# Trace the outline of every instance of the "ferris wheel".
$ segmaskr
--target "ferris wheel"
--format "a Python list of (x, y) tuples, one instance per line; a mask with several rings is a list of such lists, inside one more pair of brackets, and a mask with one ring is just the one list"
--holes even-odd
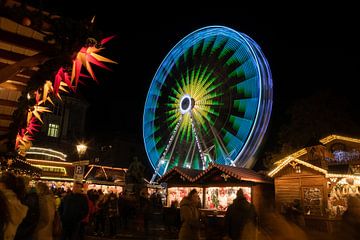
[(157, 175), (161, 176), (166, 172), (176, 166), (195, 169), (206, 169), (210, 163), (215, 163), (250, 168), (255, 164), (254, 155), (260, 144), (267, 128), (271, 113), (272, 105), (272, 82), (270, 68), (259, 46), (248, 36), (227, 27), (219, 26), (209, 26), (195, 31), (183, 38), (167, 55), (158, 69), (151, 83), (146, 100), (143, 117), (143, 135), (145, 147), (149, 160), (155, 171), (152, 182)]

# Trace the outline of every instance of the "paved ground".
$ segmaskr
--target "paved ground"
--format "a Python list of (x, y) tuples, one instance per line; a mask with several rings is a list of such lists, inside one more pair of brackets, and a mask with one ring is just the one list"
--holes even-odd
[(124, 229), (120, 230), (118, 234), (112, 238), (105, 236), (101, 237), (97, 236), (87, 236), (86, 240), (99, 240), (122, 239), (126, 240), (130, 239), (159, 240), (173, 240), (178, 239), (178, 234), (176, 231), (170, 232), (165, 228), (162, 217), (162, 214), (159, 212), (153, 214), (149, 222), (149, 229), (148, 233), (143, 232), (145, 231), (140, 231), (135, 228), (137, 228), (135, 223), (130, 223), (129, 231)]
[[(120, 230), (118, 234), (112, 238), (105, 236), (101, 237), (97, 236), (87, 236), (86, 240), (108, 240), (119, 239), (128, 240), (132, 239), (141, 240), (178, 240), (178, 233), (175, 231), (169, 232), (165, 225), (163, 221), (161, 212), (153, 214), (149, 223), (149, 230), (147, 234), (142, 231), (136, 230), (137, 227), (135, 223), (131, 223), (128, 230)], [(331, 234), (321, 232), (313, 231), (306, 231), (307, 239), (305, 240), (328, 240)], [(216, 234), (219, 233), (219, 229), (214, 229), (210, 228), (211, 234), (205, 234), (205, 232), (202, 233), (202, 240), (206, 240), (205, 235), (213, 240), (221, 240), (221, 236)], [(261, 237), (257, 240), (263, 240)], [(296, 237), (288, 239), (297, 239)]]

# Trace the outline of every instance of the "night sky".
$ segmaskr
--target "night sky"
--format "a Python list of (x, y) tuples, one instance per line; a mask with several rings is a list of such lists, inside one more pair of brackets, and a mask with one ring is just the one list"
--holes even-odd
[[(358, 20), (351, 6), (343, 7), (337, 6), (313, 9), (308, 6), (298, 6), (277, 8), (273, 7), (237, 7), (216, 6), (199, 8), (184, 6), (145, 5), (141, 10), (138, 6), (116, 7), (117, 1), (110, 1), (112, 5), (102, 4), (84, 6), (78, 16), (74, 13), (79, 13), (79, 8), (67, 9), (66, 14), (81, 18), (96, 15), (97, 28), (110, 35), (115, 33), (118, 37), (107, 44), (107, 50), (103, 55), (117, 61), (119, 65), (107, 64), (114, 72), (94, 68), (100, 84), (89, 83), (81, 88), (81, 92), (90, 104), (88, 112), (87, 131), (89, 136), (106, 135), (110, 136), (114, 133), (125, 138), (142, 139), (142, 115), (147, 92), (155, 72), (166, 55), (177, 42), (193, 31), (209, 25), (223, 25), (247, 34), (259, 44), (268, 60), (273, 76), (274, 98), (272, 116), (268, 132), (275, 131), (280, 126), (283, 113), (297, 100), (317, 93), (324, 90), (329, 90), (334, 94), (334, 98), (341, 96), (347, 98), (351, 105), (349, 115), (356, 120), (360, 120), (359, 113), (358, 87), (360, 63), (358, 56), (359, 52), (358, 29)], [(63, 6), (56, 9), (60, 12), (67, 8)]]
[(320, 90), (330, 89), (334, 94), (345, 96), (350, 99), (355, 108), (359, 102), (356, 98), (358, 90), (354, 85), (359, 79), (359, 62), (357, 58), (358, 48), (356, 44), (355, 18), (351, 13), (341, 12), (296, 11), (280, 12), (258, 12), (235, 9), (212, 8), (201, 11), (184, 11), (180, 9), (173, 13), (160, 10), (145, 12), (130, 11), (130, 16), (125, 16), (125, 8), (115, 13), (113, 9), (105, 13), (103, 9), (97, 14), (98, 28), (110, 34), (114, 33), (119, 37), (111, 41), (107, 46), (110, 52), (106, 55), (117, 61), (119, 65), (109, 65), (114, 72), (97, 71), (101, 74), (100, 84), (84, 86), (83, 90), (92, 105), (89, 110), (89, 130), (119, 131), (127, 135), (141, 135), (143, 108), (149, 86), (154, 75), (161, 62), (171, 48), (186, 35), (199, 28), (210, 25), (225, 25), (248, 35), (260, 45), (269, 62), (273, 74), (274, 96), (274, 111), (281, 111), (285, 109), (296, 99), (311, 95)]

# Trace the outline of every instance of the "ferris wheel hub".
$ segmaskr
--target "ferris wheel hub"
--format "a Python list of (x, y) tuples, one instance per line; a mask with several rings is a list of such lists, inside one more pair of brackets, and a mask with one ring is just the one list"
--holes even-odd
[(195, 105), (195, 101), (190, 95), (186, 94), (183, 96), (182, 97), (180, 101), (180, 111), (183, 115), (184, 114), (191, 111), (194, 107)]

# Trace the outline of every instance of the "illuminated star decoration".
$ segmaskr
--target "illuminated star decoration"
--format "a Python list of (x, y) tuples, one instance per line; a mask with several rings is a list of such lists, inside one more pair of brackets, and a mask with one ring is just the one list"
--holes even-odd
[[(35, 105), (28, 108), (27, 121), (27, 125), (25, 128), (21, 128), (18, 133), (16, 138), (15, 147), (18, 150), (19, 154), (24, 156), (26, 151), (31, 147), (31, 142), (33, 139), (34, 132), (40, 131), (37, 128), (41, 126), (35, 122), (38, 121), (43, 122), (40, 115), (44, 112), (51, 112), (47, 107), (43, 106), (48, 101), (52, 104), (54, 104), (51, 98), (51, 95), (61, 100), (60, 91), (67, 92), (69, 91), (64, 87), (68, 87), (71, 91), (75, 92), (78, 83), (80, 82), (79, 77), (88, 78), (90, 77), (81, 73), (81, 67), (84, 65), (89, 73), (91, 78), (97, 81), (94, 73), (91, 67), (90, 63), (94, 64), (104, 69), (111, 70), (101, 62), (117, 63), (100, 55), (96, 54), (105, 48), (101, 47), (115, 36), (110, 36), (100, 41), (99, 45), (95, 39), (91, 39), (88, 44), (77, 53), (76, 58), (73, 62), (73, 66), (72, 73), (69, 73), (64, 67), (60, 67), (56, 73), (53, 82), (47, 80), (44, 85), (34, 92), (35, 100)], [(75, 80), (75, 84), (73, 85), (74, 80)]]
[(101, 62), (116, 63), (116, 62), (102, 56), (97, 53), (104, 49), (102, 46), (113, 38), (115, 36), (110, 36), (100, 41), (100, 47), (95, 40), (90, 40), (87, 46), (81, 48), (79, 52), (77, 53), (76, 57), (73, 61), (73, 67), (71, 79), (71, 82), (74, 82), (75, 89), (79, 82), (79, 77), (82, 76), (81, 73), (82, 66), (84, 66), (89, 74), (90, 74), (91, 78), (97, 82), (97, 79), (90, 64), (94, 64), (104, 69), (111, 70), (104, 64)]

